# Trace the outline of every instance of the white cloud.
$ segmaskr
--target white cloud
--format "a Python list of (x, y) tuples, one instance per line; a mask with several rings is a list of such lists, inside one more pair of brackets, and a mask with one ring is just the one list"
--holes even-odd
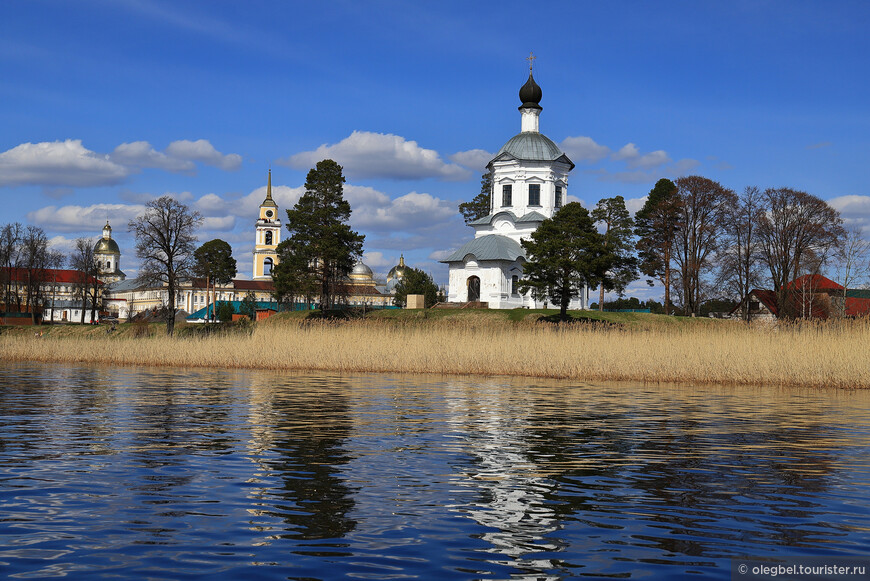
[(116, 147), (110, 156), (111, 160), (127, 166), (142, 168), (156, 168), (172, 172), (191, 172), (195, 170), (195, 166), (191, 161), (167, 155), (154, 149), (148, 141), (137, 141), (136, 142), (124, 143)]
[(559, 145), (562, 150), (567, 154), (570, 159), (576, 163), (581, 162), (593, 163), (605, 158), (611, 151), (608, 147), (597, 144), (594, 140), (589, 137), (583, 136), (565, 138)]
[(67, 139), (62, 141), (21, 144), (0, 154), (0, 186), (36, 185), (47, 186), (45, 193), (51, 197), (58, 198), (69, 193), (68, 188), (104, 186), (121, 183), (130, 175), (144, 168), (154, 168), (172, 172), (193, 172), (195, 168), (194, 161), (219, 167), (226, 170), (234, 170), (240, 168), (242, 157), (236, 154), (222, 155), (207, 140), (189, 141), (175, 141), (163, 152), (156, 151), (147, 141), (135, 141), (118, 145), (111, 154), (100, 154), (85, 148), (80, 140)]
[(457, 249), (453, 249), (443, 250), (436, 250), (430, 253), (428, 257), (429, 259), (438, 261), (443, 260), (450, 256)]
[[(72, 251), (75, 245), (75, 239), (66, 237), (61, 235), (57, 235), (48, 239), (48, 244), (50, 249), (59, 251), (68, 254)], [(95, 235), (92, 237), (96, 240), (97, 236)]]
[(100, 232), (107, 219), (118, 228), (126, 229), (127, 222), (145, 211), (145, 206), (141, 205), (107, 204), (95, 204), (90, 206), (69, 205), (58, 207), (53, 205), (41, 208), (27, 214), (27, 218), (30, 223), (38, 224), (47, 229), (51, 229), (63, 232), (74, 232), (87, 231)]
[(347, 176), (367, 178), (411, 179), (419, 179), (432, 177), (449, 181), (459, 181), (468, 179), (472, 174), (468, 170), (457, 165), (444, 162), (436, 151), (420, 147), (415, 141), (408, 141), (401, 136), (361, 131), (354, 131), (350, 136), (333, 145), (322, 145), (313, 151), (302, 152), (276, 162), (300, 170), (311, 169), (317, 162), (326, 159), (332, 159), (342, 165)]
[(840, 212), (846, 224), (867, 227), (870, 223), (870, 196), (864, 195), (846, 195), (833, 198), (827, 201), (829, 205)]
[(644, 196), (639, 198), (630, 198), (625, 200), (625, 205), (627, 210), (633, 215), (643, 207), (647, 200), (649, 196)]
[[(237, 201), (233, 201), (229, 206), (228, 211), (239, 217), (256, 221), (260, 205), (266, 198), (267, 186), (261, 186)], [(293, 207), (299, 199), (305, 193), (304, 187), (292, 187), (280, 185), (272, 185), (272, 197), (279, 207), (279, 218), (283, 219), (286, 215), (284, 211), (289, 208)]]
[(230, 231), (235, 227), (236, 217), (234, 216), (216, 216), (214, 217), (207, 217), (203, 219), (202, 229), (206, 231)]
[(398, 260), (385, 257), (382, 252), (364, 252), (362, 261), (367, 265), (374, 270), (377, 269), (388, 269), (397, 264)]
[(34, 185), (80, 187), (113, 185), (123, 181), (130, 173), (129, 169), (112, 161), (107, 156), (98, 154), (83, 147), (81, 140), (69, 140), (63, 141), (32, 143), (24, 143), (0, 154), (0, 186)]
[(209, 193), (199, 198), (193, 205), (194, 209), (198, 211), (205, 216), (225, 216), (229, 211), (227, 202), (217, 195), (213, 193)]
[(176, 158), (184, 160), (197, 161), (207, 165), (216, 167), (226, 170), (236, 170), (240, 168), (242, 161), (242, 157), (237, 154), (223, 154), (216, 150), (208, 140), (200, 139), (196, 141), (180, 140), (170, 143), (166, 149), (166, 153)]
[(391, 200), (386, 196), (378, 200), (373, 197), (365, 204), (352, 204), (353, 210), (351, 217), (351, 222), (355, 228), (377, 231), (410, 232), (426, 227), (431, 227), (448, 220), (457, 214), (454, 204), (425, 193), (412, 192)]
[(649, 169), (661, 166), (670, 162), (672, 160), (664, 150), (658, 150), (642, 155), (635, 159), (627, 161), (629, 167), (634, 168), (638, 168)]
[(473, 149), (462, 152), (458, 152), (450, 156), (449, 159), (454, 162), (477, 171), (485, 171), (487, 164), (495, 156), (491, 153), (481, 149)]
[(611, 158), (615, 160), (626, 160), (638, 158), (640, 154), (638, 149), (636, 145), (632, 143), (628, 143), (617, 151), (612, 154)]
[(630, 169), (652, 169), (669, 163), (671, 159), (667, 153), (663, 150), (657, 150), (645, 154), (641, 154), (637, 146), (633, 143), (628, 143), (617, 151), (611, 155), (611, 159), (618, 161), (625, 161), (627, 165)]

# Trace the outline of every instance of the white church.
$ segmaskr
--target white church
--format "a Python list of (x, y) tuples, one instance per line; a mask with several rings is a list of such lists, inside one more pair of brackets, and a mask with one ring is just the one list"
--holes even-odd
[[(522, 131), (506, 142), (486, 167), (493, 173), (489, 215), (469, 223), (475, 230), (475, 237), (441, 262), (449, 264), (449, 303), (486, 302), (489, 308), (506, 309), (522, 307), (539, 308), (544, 306), (544, 298), (534, 299), (530, 293), (520, 294), (519, 286), (527, 256), (519, 241), (528, 238), (544, 220), (551, 217), (566, 202), (568, 175), (575, 165), (555, 143), (539, 131), (542, 91), (534, 80), (530, 66), (528, 81), (519, 90)], [(570, 309), (582, 309), (588, 306), (588, 288), (584, 288), (579, 297), (571, 301)]]

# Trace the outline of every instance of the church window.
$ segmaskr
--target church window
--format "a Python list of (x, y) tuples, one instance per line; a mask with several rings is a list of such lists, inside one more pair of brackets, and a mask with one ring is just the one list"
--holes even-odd
[(267, 231), (265, 234), (265, 244), (268, 245), (272, 245), (273, 235), (271, 231)]
[(503, 193), (502, 206), (512, 206), (512, 185), (508, 184), (509, 185), (503, 185)]
[(271, 257), (267, 257), (264, 261), (264, 275), (271, 275), (273, 264), (273, 260)]
[(518, 276), (514, 274), (511, 278), (511, 294), (514, 295), (520, 294), (518, 292)]
[(560, 186), (555, 186), (555, 205), (554, 203), (555, 208), (561, 208), (562, 204), (562, 187)]
[(540, 184), (529, 184), (529, 197), (528, 206), (540, 206)]

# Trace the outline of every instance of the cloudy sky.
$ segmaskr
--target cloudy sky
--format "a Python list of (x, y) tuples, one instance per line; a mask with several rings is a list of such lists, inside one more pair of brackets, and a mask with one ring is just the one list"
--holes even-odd
[[(232, 244), (242, 278), (251, 277), (254, 222), (271, 166), (275, 201), (284, 209), (297, 201), (308, 169), (327, 156), (343, 164), (354, 227), (366, 235), (365, 260), (378, 273), (385, 273), (400, 257), (446, 282), (446, 266), (437, 262), (474, 235), (457, 212), (457, 204), (476, 196), (486, 162), (520, 127), (518, 91), (527, 78), (529, 52), (536, 54), (535, 77), (543, 91), (541, 129), (575, 161), (568, 194), (591, 208), (601, 198), (620, 194), (636, 209), (657, 179), (699, 173), (733, 189), (788, 186), (817, 194), (842, 211), (848, 222), (870, 221), (870, 116), (868, 71), (870, 4), (861, 1), (607, 2), (314, 2), (123, 0), (31, 0), (3, 3), (0, 20), (0, 221), (40, 224), (61, 249), (79, 236), (97, 236), (108, 218), (122, 250), (122, 269), (134, 275), (137, 262), (126, 224), (152, 198), (170, 193), (205, 215), (200, 242), (220, 237)], [(639, 280), (636, 295), (648, 292)]]

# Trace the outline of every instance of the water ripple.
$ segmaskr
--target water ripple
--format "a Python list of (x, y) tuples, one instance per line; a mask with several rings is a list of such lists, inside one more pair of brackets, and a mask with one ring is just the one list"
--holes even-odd
[(12, 578), (162, 578), (403, 579), (414, 578), (509, 579), (730, 577), (730, 558), (743, 556), (806, 555), (869, 555), (870, 525), (866, 498), (870, 472), (870, 394), (782, 389), (600, 386), (538, 381), (450, 379), (386, 376), (131, 369), (21, 364), (0, 368), (0, 565)]

